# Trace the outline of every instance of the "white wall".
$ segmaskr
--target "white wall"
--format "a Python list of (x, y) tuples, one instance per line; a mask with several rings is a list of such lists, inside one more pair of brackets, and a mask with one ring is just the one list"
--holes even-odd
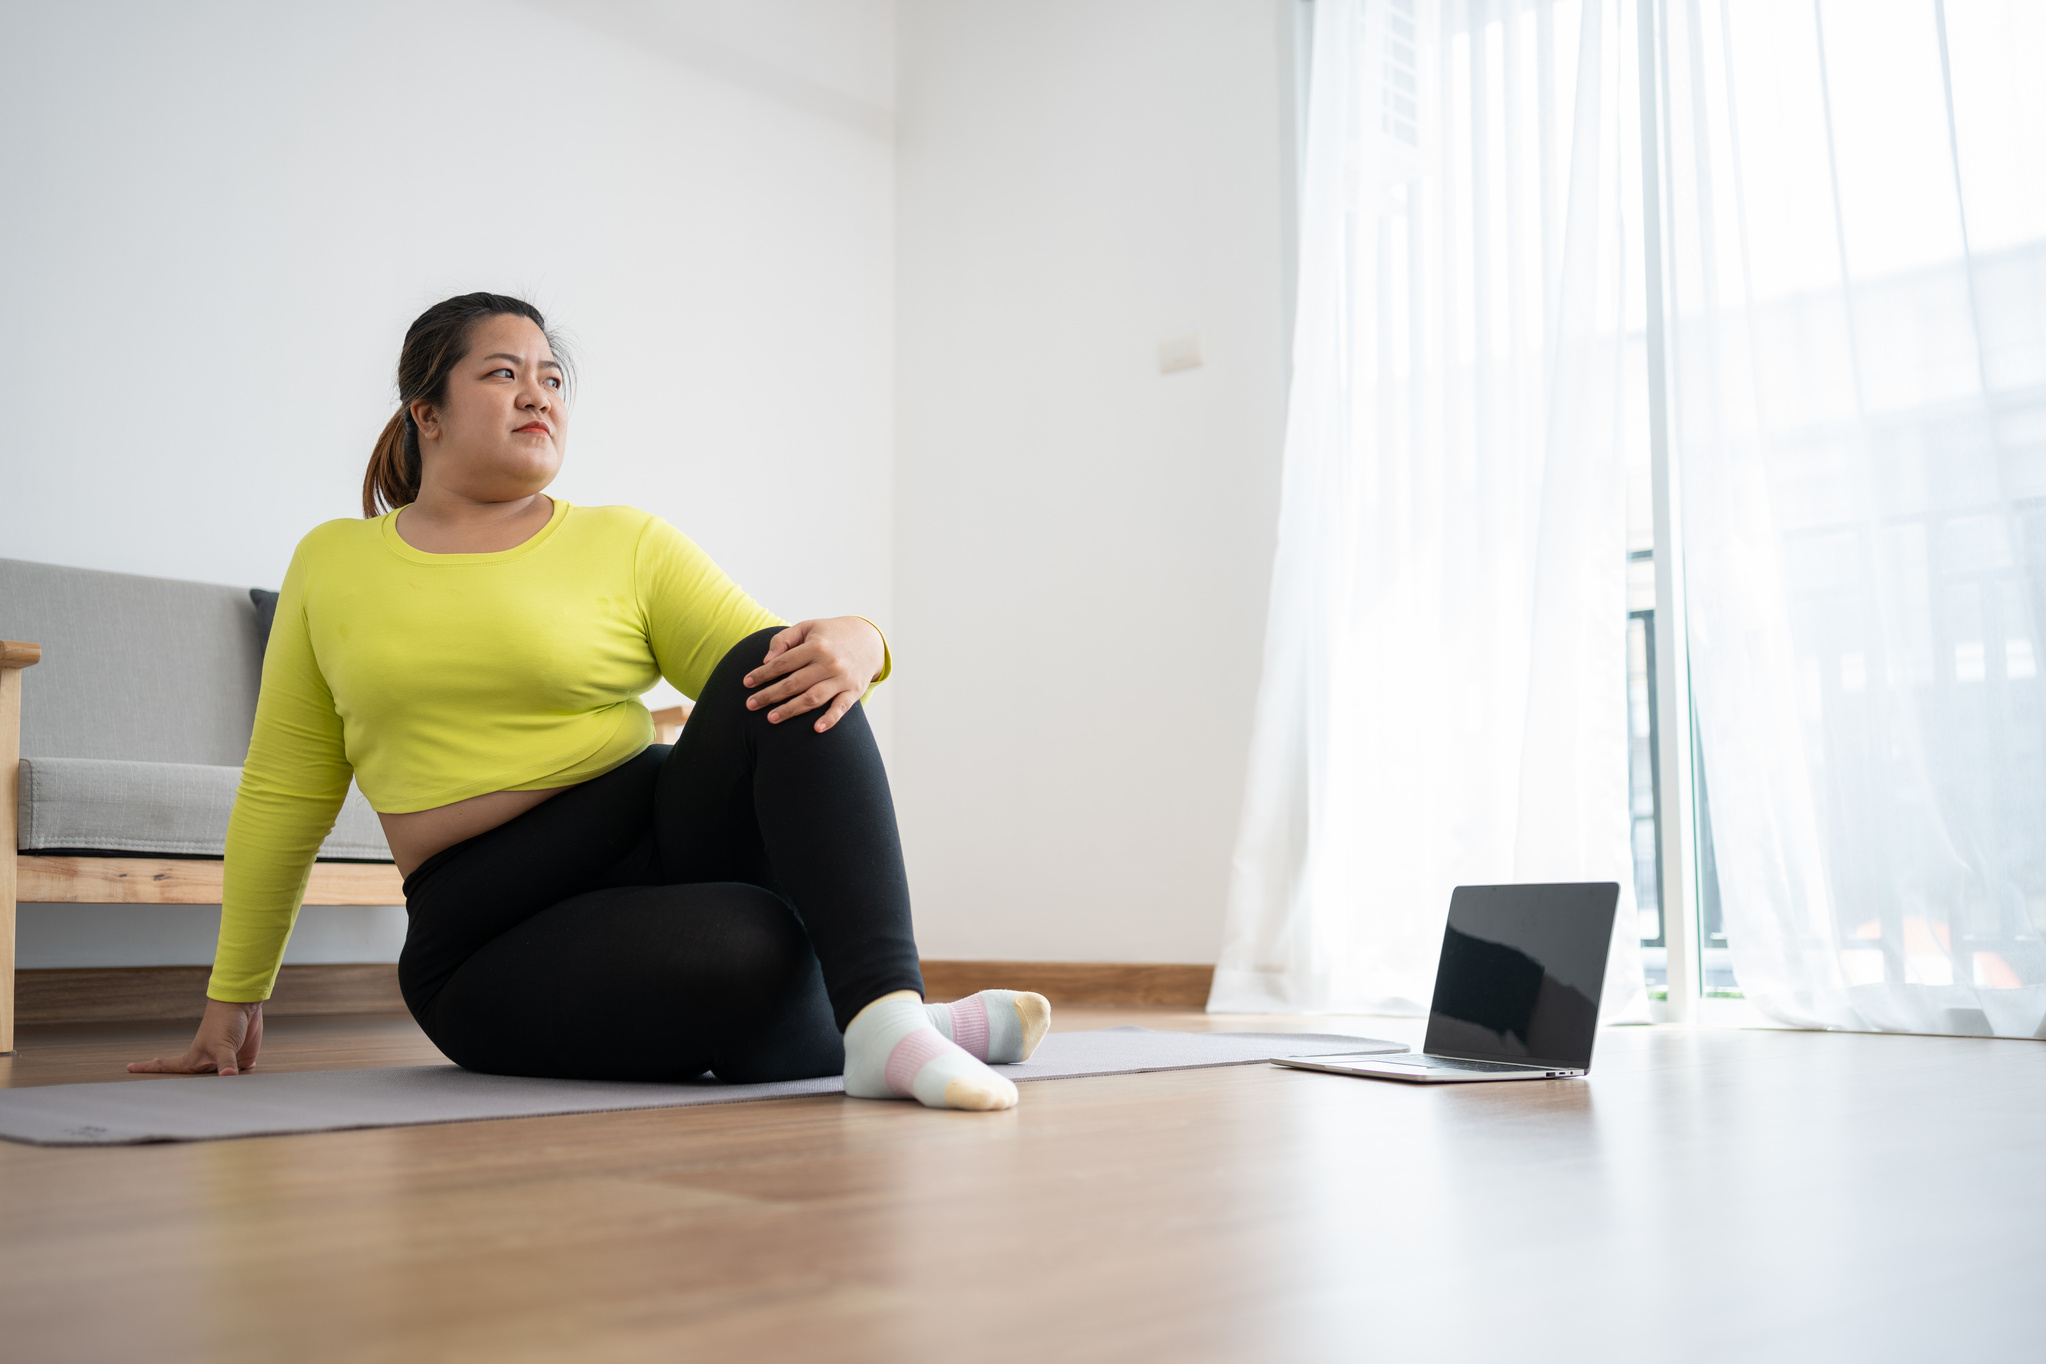
[(576, 502), (628, 502), (660, 512), (697, 538), (770, 608), (793, 616), (850, 610), (889, 615), (892, 433), (892, 17), (890, 0), (736, 0), (658, 5), (581, 0), (505, 5), (466, 1), (328, 4), (96, 2), (85, 5), (7, 3), (0, 55), (0, 317), (10, 421), (0, 452), (0, 556), (238, 584), (275, 585), (298, 538), (319, 520), (356, 514), (367, 451), (393, 408), (392, 375), (404, 327), (426, 304), (482, 287), (529, 296), (576, 341), (584, 372), (560, 493)]
[[(405, 326), (428, 303), (478, 287), (526, 295), (573, 336), (584, 376), (559, 493), (579, 503), (629, 502), (661, 513), (701, 542), (768, 607), (791, 617), (854, 611), (891, 619), (893, 6), (890, 0), (737, 0), (370, 3), (0, 3), (0, 367), (9, 401), (0, 454), (0, 556), (243, 585), (276, 585), (297, 539), (320, 520), (356, 515), (368, 449), (393, 408), (392, 373)], [(213, 911), (23, 906), (23, 967), (210, 960)], [(288, 960), (394, 959), (403, 917), (373, 910), (308, 907)], [(887, 688), (873, 713), (886, 744)]]
[[(1290, 54), (1290, 0), (903, 0), (898, 12), (898, 459), (896, 472), (897, 720), (894, 770), (924, 952), (935, 957), (1212, 962), (1215, 958), (1248, 744), (1275, 527), (1286, 342), (1281, 153), (1290, 125), (1281, 54)], [(1158, 341), (1197, 328), (1206, 348), (1203, 368), (1161, 376)]]
[[(563, 496), (649, 506), (692, 533), (769, 606), (790, 616), (859, 610), (888, 622), (901, 668), (874, 708), (894, 773), (926, 953), (934, 956), (1210, 962), (1215, 955), (1261, 645), (1283, 413), (1285, 47), (1292, 0), (536, 0), (522, 4), (0, 3), (9, 33), (0, 50), (0, 358), (13, 400), (0, 458), (0, 555), (239, 584), (275, 584), (296, 538), (318, 520), (355, 514), (366, 451), (391, 409), (390, 372), (404, 325), (428, 302), (473, 287), (527, 293), (574, 335), (584, 366)], [(111, 933), (132, 964), (188, 960), (211, 918), (195, 909), (176, 947), (120, 918), (24, 907), (24, 965), (107, 963)], [(398, 921), (310, 907), (292, 959), (338, 960)], [(1156, 343), (1197, 328), (1206, 346), (1202, 368), (1161, 376)]]

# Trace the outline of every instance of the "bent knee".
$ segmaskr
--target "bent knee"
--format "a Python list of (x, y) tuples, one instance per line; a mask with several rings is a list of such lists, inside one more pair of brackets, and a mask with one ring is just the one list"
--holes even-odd
[(774, 639), (784, 627), (767, 627), (748, 635), (730, 648), (713, 670), (712, 682), (728, 677), (742, 688), (745, 676), (764, 662)]
[(745, 686), (745, 678), (764, 662), (771, 643), (782, 627), (768, 627), (750, 634), (731, 647), (713, 669), (696, 701), (696, 711), (691, 718), (701, 714), (728, 711), (736, 717), (759, 715), (745, 706), (746, 697), (772, 683), (764, 678), (757, 687)]

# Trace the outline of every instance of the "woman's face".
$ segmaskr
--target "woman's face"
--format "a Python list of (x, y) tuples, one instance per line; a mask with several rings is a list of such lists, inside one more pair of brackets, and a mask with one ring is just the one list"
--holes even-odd
[(471, 334), (469, 352), (450, 374), (443, 404), (413, 403), (412, 412), (420, 434), (423, 483), (437, 483), (450, 492), (482, 502), (504, 502), (539, 493), (549, 485), (561, 467), (566, 437), (563, 373), (541, 329), (524, 316), (496, 315), (478, 323)]

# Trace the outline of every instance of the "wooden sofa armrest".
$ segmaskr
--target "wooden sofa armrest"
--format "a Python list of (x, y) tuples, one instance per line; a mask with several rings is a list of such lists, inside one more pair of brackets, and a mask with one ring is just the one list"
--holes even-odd
[(13, 1051), (16, 890), (16, 851), (18, 840), (18, 771), (20, 752), (20, 670), (39, 663), (42, 651), (38, 644), (0, 639), (0, 854), (0, 922), (0, 1055)]
[(672, 744), (686, 723), (694, 707), (694, 702), (685, 700), (680, 704), (651, 712), (657, 735), (657, 743)]

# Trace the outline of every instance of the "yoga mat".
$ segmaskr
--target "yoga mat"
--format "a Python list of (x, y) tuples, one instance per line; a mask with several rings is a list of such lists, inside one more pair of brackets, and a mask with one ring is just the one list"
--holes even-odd
[[(234, 1077), (164, 1077), (143, 1081), (68, 1084), (0, 1090), (0, 1138), (37, 1145), (78, 1146), (197, 1140), (763, 1100), (842, 1092), (842, 1076), (735, 1086), (707, 1079), (673, 1084), (543, 1079), (489, 1075), (443, 1065), (279, 1073), (257, 1071)], [(1016, 1082), (1257, 1063), (1281, 1055), (1405, 1052), (1399, 1043), (1339, 1035), (1268, 1033), (1187, 1033), (1123, 1027), (1103, 1030), (1050, 1033), (1029, 1062), (992, 1067)]]

